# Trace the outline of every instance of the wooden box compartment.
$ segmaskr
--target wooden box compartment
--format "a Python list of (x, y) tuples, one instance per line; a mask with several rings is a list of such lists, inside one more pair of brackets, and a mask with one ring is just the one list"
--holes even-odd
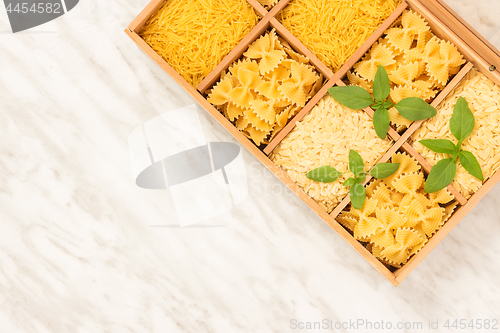
[[(339, 213), (349, 205), (349, 197), (345, 198), (330, 215), (315, 201), (308, 196), (285, 172), (271, 161), (268, 156), (293, 129), (298, 121), (304, 118), (327, 93), (327, 89), (335, 85), (342, 85), (347, 73), (408, 7), (426, 19), (433, 33), (442, 39), (452, 42), (456, 46), (467, 62), (446, 87), (432, 102), (433, 106), (437, 106), (473, 67), (482, 73), (496, 84), (500, 84), (500, 53), (445, 4), (440, 0), (405, 0), (343, 66), (340, 70), (334, 73), (317, 59), (310, 51), (278, 22), (274, 16), (288, 4), (289, 0), (281, 0), (268, 11), (255, 0), (247, 0), (263, 18), (252, 30), (199, 85), (196, 90), (187, 82), (139, 36), (139, 31), (165, 0), (152, 0), (133, 22), (125, 30), (132, 40), (173, 78), (201, 105), (216, 119), (244, 146), (278, 177), (329, 225), (365, 258), (370, 264), (393, 284), (397, 286), (479, 201), (500, 179), (500, 173), (495, 173), (468, 201), (451, 185), (447, 188), (454, 196), (459, 205), (454, 214), (438, 232), (433, 236), (422, 250), (415, 255), (401, 268), (393, 271), (389, 269), (377, 259), (342, 226), (335, 219)], [(207, 101), (203, 93), (215, 83), (225, 69), (243, 54), (252, 41), (256, 40), (262, 33), (273, 27), (296, 51), (308, 57), (313, 65), (324, 77), (327, 81), (325, 85), (262, 151), (242, 134), (238, 129)], [(380, 162), (388, 161), (394, 152), (402, 150), (413, 156), (427, 173), (432, 166), (407, 143), (409, 138), (423, 123), (415, 121), (404, 133), (400, 134), (390, 129), (389, 136), (396, 143), (381, 157)], [(374, 112), (369, 107), (366, 111), (372, 117)]]

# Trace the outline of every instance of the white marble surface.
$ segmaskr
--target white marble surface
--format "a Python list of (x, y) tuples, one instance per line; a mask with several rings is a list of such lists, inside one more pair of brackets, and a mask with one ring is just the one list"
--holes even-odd
[[(74, 10), (57, 20), (23, 33), (11, 34), (4, 9), (0, 12), (0, 332), (291, 332), (290, 320), (307, 321), (368, 319), (374, 321), (408, 322), (438, 320), (442, 326), (446, 319), (500, 319), (500, 261), (500, 186), (496, 187), (411, 274), (398, 288), (393, 287), (301, 201), (282, 188), (280, 182), (246, 151), (244, 157), (249, 173), (250, 195), (238, 208), (208, 222), (213, 228), (175, 228), (176, 218), (168, 192), (138, 189), (132, 180), (126, 138), (134, 128), (161, 113), (193, 103), (192, 99), (130, 40), (122, 31), (149, 1), (118, 0), (100, 1), (82, 0)], [(500, 48), (499, 0), (448, 0), (470, 23)], [(205, 134), (209, 139), (234, 142), (231, 136), (208, 115), (202, 114)], [(356, 332), (346, 328), (337, 332)], [(424, 329), (406, 332), (428, 332)]]

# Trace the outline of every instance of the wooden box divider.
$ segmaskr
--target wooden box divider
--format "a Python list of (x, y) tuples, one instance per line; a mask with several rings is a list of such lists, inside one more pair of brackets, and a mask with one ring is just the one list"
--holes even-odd
[[(403, 267), (392, 271), (377, 259), (340, 224), (335, 219), (351, 202), (348, 195), (329, 214), (280, 168), (271, 161), (268, 156), (295, 126), (296, 122), (302, 120), (327, 93), (328, 88), (338, 85), (346, 85), (342, 81), (347, 73), (407, 8), (414, 10), (424, 17), (435, 35), (454, 44), (464, 56), (467, 62), (431, 104), (435, 107), (449, 95), (473, 67), (477, 69), (495, 83), (500, 85), (500, 51), (497, 50), (464, 21), (441, 0), (405, 0), (335, 74), (280, 23), (275, 17), (290, 1), (280, 0), (269, 12), (256, 0), (246, 0), (262, 18), (252, 30), (195, 89), (147, 44), (139, 35), (140, 31), (149, 18), (162, 4), (165, 0), (152, 0), (131, 23), (125, 31), (132, 40), (181, 86), (244, 146), (349, 244), (383, 276), (395, 286), (401, 283), (404, 279), (486, 194), (500, 179), (500, 172), (496, 172), (468, 201), (451, 185), (448, 188), (459, 205), (455, 212), (445, 224), (429, 241), (424, 248), (411, 258)], [(326, 82), (319, 91), (263, 151), (247, 138), (213, 106), (209, 103), (203, 95), (215, 82), (219, 77), (221, 72), (229, 67), (231, 63), (238, 59), (251, 43), (271, 27), (275, 28), (278, 35), (285, 39), (295, 50), (309, 58), (318, 71), (324, 75)], [(411, 135), (421, 126), (423, 122), (415, 122), (401, 135), (391, 128), (389, 135), (394, 143), (378, 162), (387, 162), (395, 151), (405, 151), (417, 160), (424, 172), (428, 173), (432, 166), (407, 142)], [(373, 118), (373, 110), (368, 108), (364, 110)], [(365, 184), (371, 180), (367, 177)]]
[(265, 9), (263, 5), (261, 4), (256, 0), (246, 0), (254, 9), (260, 16), (265, 17), (269, 12)]
[(250, 31), (248, 35), (243, 38), (233, 50), (226, 55), (220, 63), (198, 84), (197, 89), (201, 94), (205, 93), (207, 89), (211, 88), (219, 78), (222, 71), (226, 70), (231, 64), (241, 58), (243, 54), (247, 49), (249, 45), (257, 39), (269, 28), (272, 17), (269, 14), (264, 16), (254, 28)]

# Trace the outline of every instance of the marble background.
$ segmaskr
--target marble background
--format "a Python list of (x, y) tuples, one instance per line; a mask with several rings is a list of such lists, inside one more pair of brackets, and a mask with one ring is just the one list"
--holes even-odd
[[(5, 10), (0, 11), (0, 332), (292, 332), (290, 321), (349, 320), (365, 319), (373, 321), (409, 322), (438, 320), (441, 326), (448, 319), (500, 319), (500, 264), (497, 256), (500, 251), (500, 186), (496, 187), (411, 274), (397, 289), (390, 284), (304, 204), (291, 193), (249, 153), (244, 153), (249, 179), (249, 197), (237, 208), (208, 222), (212, 228), (178, 228), (172, 202), (167, 191), (150, 191), (136, 187), (131, 176), (127, 139), (132, 130), (146, 121), (170, 110), (190, 104), (194, 101), (126, 36), (123, 30), (144, 7), (149, 0), (82, 0), (75, 10), (54, 21), (26, 32), (11, 34)], [(498, 47), (500, 43), (500, 3), (496, 0), (448, 0), (449, 4)], [(200, 113), (208, 139), (236, 142), (225, 130), (205, 113)], [(355, 332), (346, 328), (338, 332)]]

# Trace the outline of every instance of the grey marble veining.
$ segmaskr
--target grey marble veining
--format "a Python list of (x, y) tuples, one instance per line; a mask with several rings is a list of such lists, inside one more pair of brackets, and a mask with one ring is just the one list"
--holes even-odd
[[(76, 8), (63, 17), (24, 33), (11, 34), (5, 11), (0, 13), (0, 332), (290, 332), (290, 320), (315, 321), (326, 319), (343, 322), (360, 319), (376, 321), (409, 322), (439, 320), (441, 325), (448, 319), (500, 319), (499, 253), (500, 249), (500, 186), (495, 187), (474, 209), (411, 274), (398, 288), (394, 288), (346, 243), (245, 150), (244, 159), (248, 170), (249, 196), (238, 207), (207, 222), (214, 228), (179, 228), (169, 192), (139, 189), (132, 179), (127, 143), (128, 136), (133, 129), (158, 115), (195, 102), (130, 40), (122, 31), (148, 2), (127, 0), (99, 1), (82, 0)], [(498, 15), (500, 4), (497, 0), (460, 1), (448, 0), (449, 4), (498, 47), (500, 43)], [(207, 114), (200, 113), (206, 140), (236, 142), (231, 136)], [(353, 332), (347, 328), (337, 332)]]

